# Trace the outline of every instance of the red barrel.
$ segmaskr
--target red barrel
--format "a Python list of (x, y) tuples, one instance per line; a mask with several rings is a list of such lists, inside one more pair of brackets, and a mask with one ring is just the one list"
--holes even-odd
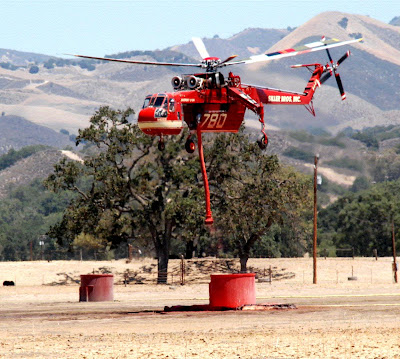
[(256, 304), (255, 283), (255, 273), (242, 273), (238, 274), (221, 274), (211, 275), (211, 281), (209, 285), (210, 302), (210, 306), (215, 307), (225, 307), (234, 308), (251, 304)]
[(113, 274), (88, 274), (86, 275), (81, 275), (81, 285), (79, 289), (79, 301), (93, 302), (102, 301), (113, 301)]

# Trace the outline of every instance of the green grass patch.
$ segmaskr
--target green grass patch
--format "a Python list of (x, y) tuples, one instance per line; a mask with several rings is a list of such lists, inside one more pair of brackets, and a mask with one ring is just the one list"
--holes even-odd
[(289, 131), (289, 136), (296, 140), (300, 142), (307, 143), (314, 143), (315, 141), (315, 136), (312, 135), (305, 131), (291, 131), (290, 133)]
[(325, 162), (326, 165), (328, 165), (340, 168), (344, 168), (356, 171), (362, 172), (364, 168), (364, 163), (361, 161), (354, 159), (350, 158), (346, 156), (347, 157), (338, 158)]
[(313, 162), (315, 154), (313, 152), (304, 150), (294, 147), (291, 146), (283, 152), (283, 155), (299, 160), (307, 162)]

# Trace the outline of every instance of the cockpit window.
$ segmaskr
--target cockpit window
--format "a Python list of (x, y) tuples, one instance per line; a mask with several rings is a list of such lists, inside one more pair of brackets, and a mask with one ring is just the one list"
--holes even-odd
[(148, 107), (150, 102), (151, 96), (147, 96), (149, 97), (146, 97), (142, 108), (144, 108)]
[(156, 107), (161, 107), (161, 106), (163, 103), (165, 99), (165, 96), (158, 96), (156, 99), (156, 100), (153, 106)]

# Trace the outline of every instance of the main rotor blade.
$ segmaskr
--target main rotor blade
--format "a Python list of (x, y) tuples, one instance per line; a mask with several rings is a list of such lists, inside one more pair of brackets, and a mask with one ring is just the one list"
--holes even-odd
[(344, 41), (340, 41), (336, 39), (333, 39), (325, 41), (319, 41), (312, 43), (306, 44), (302, 46), (296, 48), (292, 48), (277, 52), (259, 55), (252, 56), (248, 59), (243, 60), (239, 61), (231, 62), (224, 64), (224, 66), (230, 65), (243, 64), (241, 63), (248, 64), (262, 62), (300, 55), (303, 54), (327, 49), (346, 45), (359, 42), (363, 40), (363, 38), (357, 38), (359, 39)]
[(345, 94), (341, 79), (339, 74), (337, 72), (335, 75), (336, 80), (341, 96), (342, 100), (345, 100), (346, 98), (346, 94)]
[(69, 54), (65, 54), (67, 55), (74, 56), (76, 57), (89, 59), (107, 61), (124, 63), (135, 64), (151, 65), (168, 66), (176, 66), (197, 67), (202, 67), (202, 65), (200, 64), (175, 63), (174, 63), (150, 61), (144, 61), (128, 60), (109, 58), (95, 57), (83, 55)]
[(239, 55), (232, 55), (226, 59), (225, 60), (220, 63), (223, 64), (224, 64), (230, 61), (238, 56)]
[(194, 44), (202, 59), (204, 59), (210, 57), (210, 56), (201, 38), (195, 37), (193, 37), (192, 40)]

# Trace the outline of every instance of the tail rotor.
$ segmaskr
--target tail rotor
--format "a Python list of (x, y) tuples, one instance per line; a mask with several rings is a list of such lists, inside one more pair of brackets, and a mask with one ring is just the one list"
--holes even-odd
[(339, 74), (337, 70), (341, 63), (345, 60), (350, 56), (350, 51), (347, 51), (335, 64), (334, 62), (329, 51), (329, 49), (326, 49), (326, 51), (330, 62), (331, 63), (326, 65), (325, 70), (326, 73), (321, 77), (320, 82), (322, 84), (326, 81), (333, 75), (335, 76), (336, 81), (342, 100), (346, 100), (346, 94), (344, 90), (342, 82)]
[(346, 59), (350, 56), (350, 51), (348, 51), (338, 60), (337, 65), (338, 66)]

